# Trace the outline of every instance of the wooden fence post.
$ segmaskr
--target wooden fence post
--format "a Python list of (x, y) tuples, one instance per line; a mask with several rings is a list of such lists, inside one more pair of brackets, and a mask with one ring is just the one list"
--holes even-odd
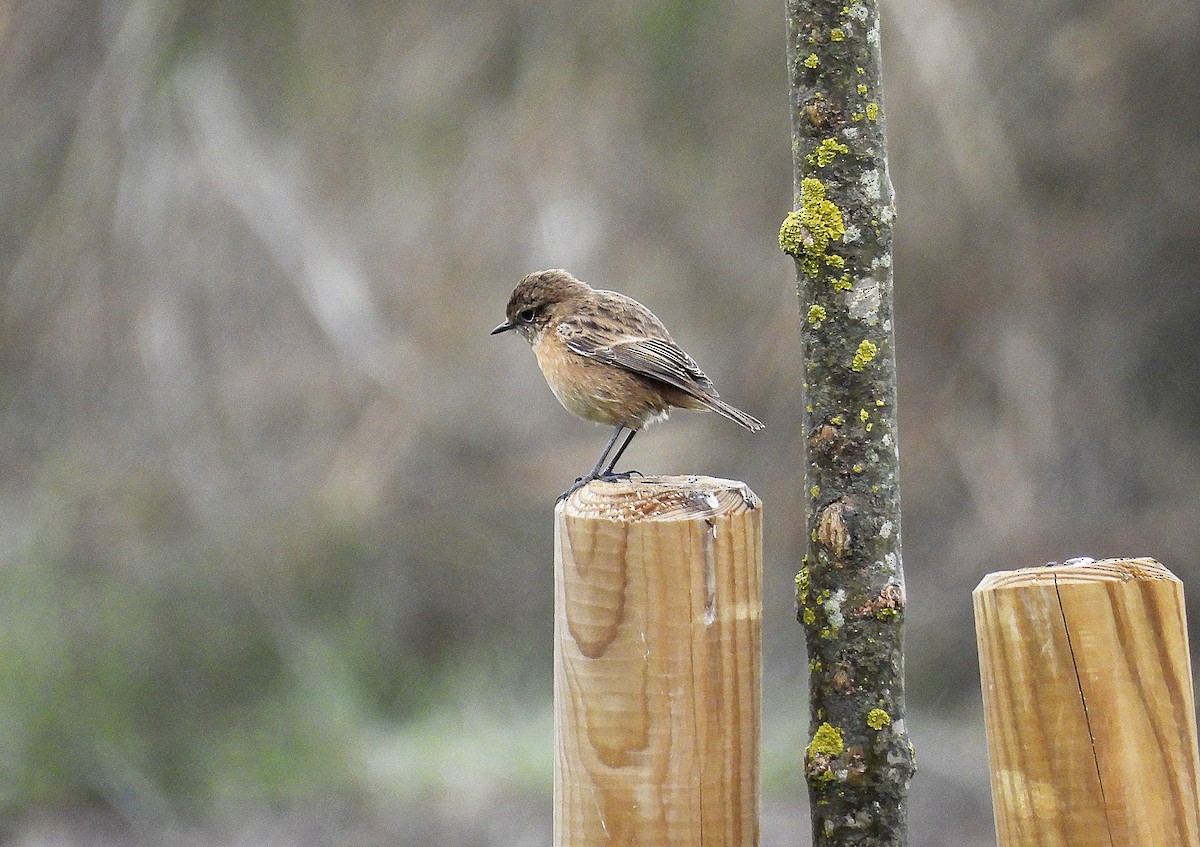
[(692, 475), (591, 483), (555, 508), (555, 686), (554, 847), (590, 847), (594, 845), (750, 847), (758, 844), (761, 644), (761, 503), (743, 483)]
[(1152, 559), (1086, 560), (988, 575), (973, 592), (997, 834), (999, 847), (1179, 847), (1200, 844), (1197, 738), (1182, 585), (1167, 569)]

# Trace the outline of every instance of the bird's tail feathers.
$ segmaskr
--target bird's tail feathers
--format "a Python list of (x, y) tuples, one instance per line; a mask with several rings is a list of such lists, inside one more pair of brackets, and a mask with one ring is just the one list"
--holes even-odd
[(754, 417), (732, 406), (718, 398), (705, 398), (704, 403), (715, 411), (753, 433), (761, 430), (766, 426)]

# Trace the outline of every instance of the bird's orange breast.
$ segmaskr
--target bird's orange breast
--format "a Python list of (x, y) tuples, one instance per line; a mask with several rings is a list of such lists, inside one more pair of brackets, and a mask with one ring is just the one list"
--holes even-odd
[(586, 357), (569, 349), (552, 326), (533, 342), (533, 349), (540, 368), (551, 390), (565, 409), (585, 419), (614, 426), (622, 425), (632, 429), (640, 429), (650, 422), (664, 418), (672, 403), (664, 394), (676, 392), (622, 368)]

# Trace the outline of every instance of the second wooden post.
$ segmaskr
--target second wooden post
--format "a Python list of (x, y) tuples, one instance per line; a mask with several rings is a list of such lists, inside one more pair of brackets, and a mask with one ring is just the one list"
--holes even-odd
[(1177, 847), (1200, 844), (1200, 769), (1182, 583), (1152, 558), (1085, 561), (990, 574), (973, 592), (998, 842), (1002, 847)]
[(590, 484), (557, 507), (555, 529), (555, 738), (554, 841), (555, 847), (704, 845), (748, 847), (758, 844), (761, 629), (761, 510), (757, 498), (741, 483), (704, 477), (670, 477)]

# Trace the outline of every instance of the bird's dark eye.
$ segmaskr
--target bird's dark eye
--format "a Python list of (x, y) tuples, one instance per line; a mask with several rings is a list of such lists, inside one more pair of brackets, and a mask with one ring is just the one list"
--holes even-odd
[(528, 322), (532, 321), (535, 315), (535, 310), (533, 307), (524, 309), (518, 313), (518, 318), (523, 322)]

